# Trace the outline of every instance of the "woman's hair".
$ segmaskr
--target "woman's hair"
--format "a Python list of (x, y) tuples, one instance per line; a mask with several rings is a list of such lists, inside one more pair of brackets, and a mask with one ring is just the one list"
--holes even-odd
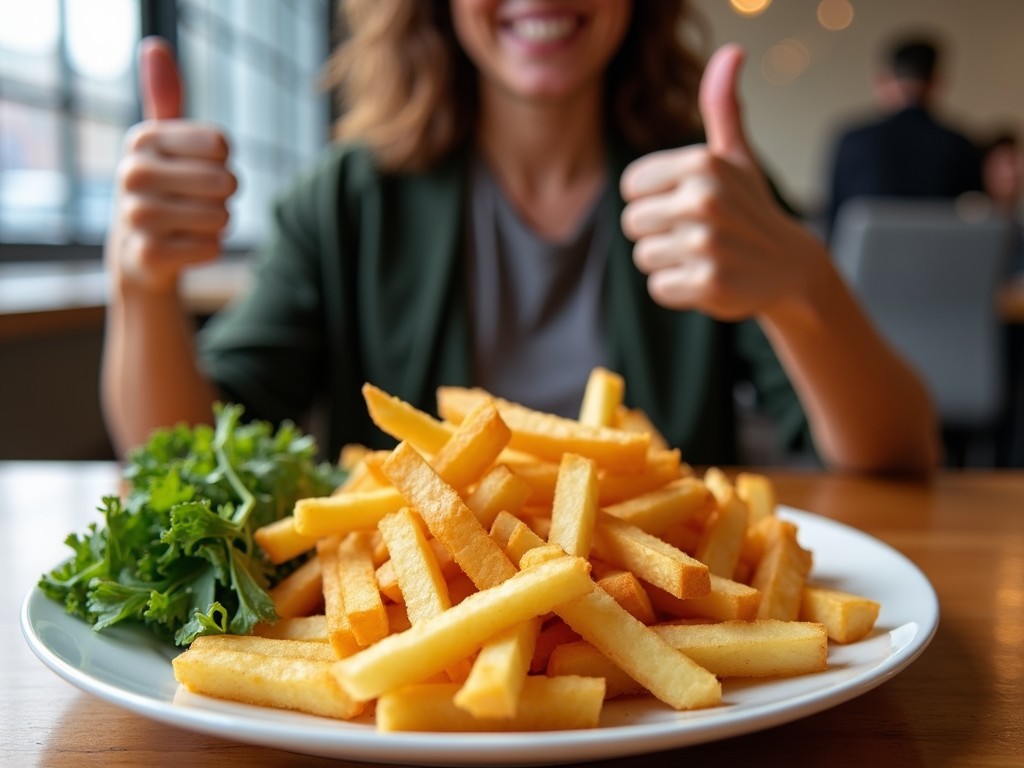
[[(334, 129), (337, 139), (358, 140), (368, 145), (381, 165), (389, 170), (412, 171), (428, 168), (469, 137), (477, 119), (477, 72), (456, 38), (448, 0), (340, 0), (339, 15), (344, 41), (329, 58), (325, 83), (338, 91), (340, 117)], [(610, 129), (639, 153), (670, 147), (694, 138), (700, 129), (697, 96), (703, 61), (685, 42), (688, 34), (703, 42), (703, 31), (686, 0), (634, 0), (630, 26), (607, 71), (605, 108)]]

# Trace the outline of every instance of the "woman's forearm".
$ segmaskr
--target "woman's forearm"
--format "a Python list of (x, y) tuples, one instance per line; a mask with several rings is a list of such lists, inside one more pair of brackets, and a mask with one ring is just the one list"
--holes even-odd
[(764, 313), (759, 320), (796, 389), (807, 414), (817, 448), (828, 464), (838, 469), (879, 472), (926, 472), (935, 466), (940, 451), (936, 417), (927, 390), (918, 377), (875, 330), (824, 253), (808, 279), (803, 296)]
[(102, 403), (108, 430), (119, 454), (145, 441), (153, 429), (181, 422), (206, 424), (212, 420), (212, 405), (216, 397), (215, 389), (201, 374), (195, 361), (193, 345), (193, 322), (183, 309), (176, 291), (152, 292), (135, 288), (115, 287), (108, 311), (102, 373)]

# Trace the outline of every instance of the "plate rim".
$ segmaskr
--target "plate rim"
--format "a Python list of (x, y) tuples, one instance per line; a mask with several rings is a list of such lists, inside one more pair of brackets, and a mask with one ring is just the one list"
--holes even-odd
[[(913, 638), (862, 675), (843, 680), (824, 691), (812, 690), (737, 712), (724, 704), (724, 718), (699, 714), (720, 709), (698, 711), (696, 719), (679, 718), (639, 724), (606, 726), (587, 730), (538, 732), (524, 733), (381, 733), (369, 726), (215, 700), (216, 704), (240, 709), (238, 713), (229, 713), (213, 708), (181, 706), (156, 694), (148, 697), (97, 677), (61, 658), (35, 630), (33, 606), (35, 600), (58, 606), (34, 584), (23, 600), (20, 615), (22, 633), (34, 654), (54, 673), (77, 688), (107, 702), (165, 724), (241, 742), (321, 756), (378, 762), (426, 765), (540, 765), (622, 757), (709, 742), (769, 728), (833, 708), (878, 687), (899, 674), (922, 654), (937, 633), (941, 608), (933, 585), (920, 568), (897, 548), (847, 523), (780, 504), (776, 513), (798, 524), (798, 530), (808, 525), (837, 529), (833, 532), (857, 538), (862, 545), (878, 549), (914, 573), (924, 593), (914, 595), (922, 615), (889, 631), (912, 625), (917, 628)], [(95, 631), (76, 617), (63, 612), (59, 615), (83, 631)], [(98, 642), (116, 642), (97, 633)], [(254, 716), (265, 710), (267, 717)], [(304, 726), (305, 718), (315, 718)]]

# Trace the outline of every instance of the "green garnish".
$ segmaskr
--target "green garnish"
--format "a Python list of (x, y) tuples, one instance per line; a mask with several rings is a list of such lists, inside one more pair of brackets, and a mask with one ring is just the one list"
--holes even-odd
[(216, 406), (215, 426), (177, 427), (154, 432), (146, 444), (129, 453), (124, 476), (130, 487), (127, 498), (104, 496), (100, 509), (106, 526), (91, 524), (83, 535), (72, 533), (65, 539), (74, 554), (39, 581), (40, 590), (100, 630), (124, 621), (139, 622), (182, 646), (205, 634), (248, 634), (256, 623), (277, 619), (268, 590), (296, 565), (274, 566), (262, 554), (252, 535), (257, 528), (290, 514), (297, 499), (328, 494), (342, 479), (339, 468), (316, 461), (316, 442), (287, 422), (275, 430), (265, 421), (242, 422), (240, 405)]

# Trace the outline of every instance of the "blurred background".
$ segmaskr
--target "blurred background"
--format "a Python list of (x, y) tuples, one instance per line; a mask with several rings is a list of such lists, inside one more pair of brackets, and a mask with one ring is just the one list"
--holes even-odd
[[(193, 279), (187, 289), (199, 323), (244, 282), (244, 253), (261, 239), (267, 209), (278, 190), (328, 141), (333, 106), (318, 86), (318, 74), (332, 43), (334, 10), (331, 0), (0, 0), (0, 458), (104, 459), (113, 457), (98, 411), (98, 373), (105, 290), (99, 252), (110, 212), (115, 167), (125, 129), (140, 118), (135, 51), (140, 37), (158, 33), (174, 43), (186, 78), (188, 115), (222, 124), (232, 139), (233, 165), (242, 186), (235, 197), (225, 265)], [(692, 0), (705, 21), (707, 51), (728, 40), (742, 43), (749, 54), (741, 83), (751, 141), (784, 196), (813, 229), (819, 226), (825, 203), (830, 150), (840, 128), (873, 112), (872, 82), (882, 50), (897, 35), (913, 30), (934, 36), (944, 45), (938, 113), (980, 140), (999, 127), (1024, 127), (1024, 101), (1018, 73), (1024, 72), (1024, 2), (1014, 0), (731, 0)], [(1019, 338), (1024, 312), (1011, 309), (999, 314), (1007, 338), (1001, 375), (1005, 388), (995, 443), (975, 452), (963, 463), (1023, 466)]]

